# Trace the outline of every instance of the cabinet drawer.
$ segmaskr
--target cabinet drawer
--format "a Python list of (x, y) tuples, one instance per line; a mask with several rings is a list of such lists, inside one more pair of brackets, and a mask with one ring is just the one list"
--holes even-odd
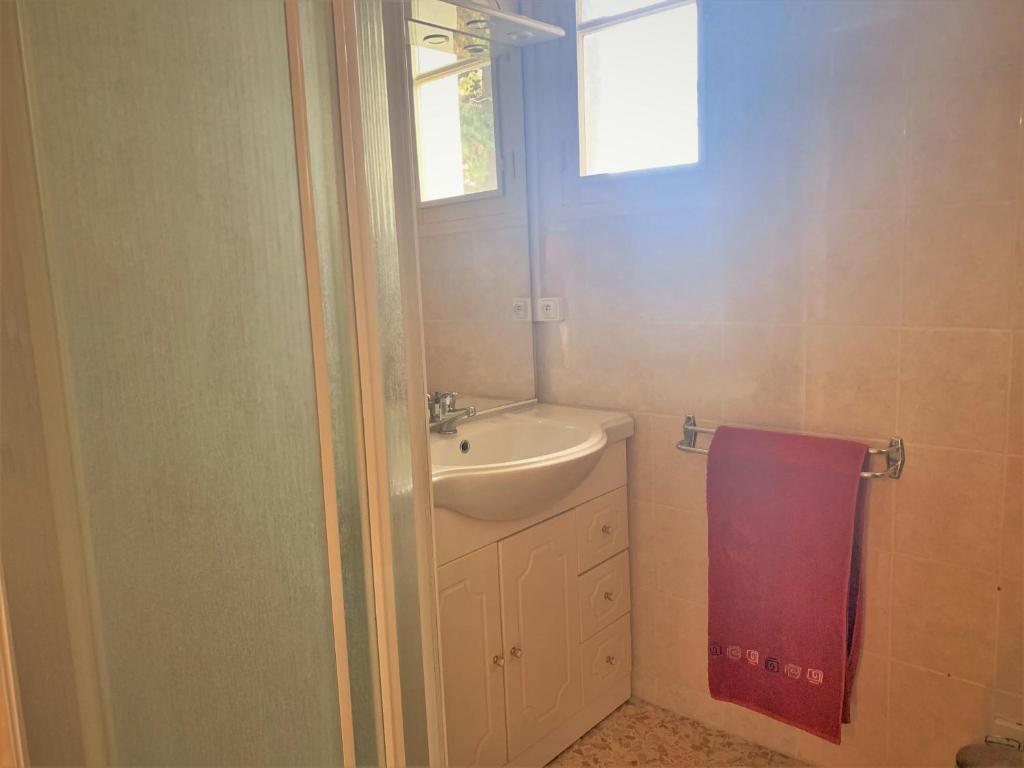
[(629, 613), (593, 637), (582, 646), (582, 668), (584, 703), (585, 706), (598, 698), (615, 683), (625, 677), (629, 677), (631, 669), (631, 638)]
[(628, 547), (628, 507), (626, 486), (578, 506), (576, 510), (576, 524), (579, 562), (579, 572), (582, 573)]
[(578, 578), (580, 622), (580, 640), (585, 641), (630, 610), (629, 566), (628, 551), (625, 551)]

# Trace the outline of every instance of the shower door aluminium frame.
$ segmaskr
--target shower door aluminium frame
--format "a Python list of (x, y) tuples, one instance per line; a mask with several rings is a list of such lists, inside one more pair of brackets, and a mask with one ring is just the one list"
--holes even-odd
[[(430, 476), (425, 408), (418, 383), (425, 380), (420, 315), (411, 152), (403, 82), (395, 80), (404, 73), (404, 4), (380, 0), (332, 0), (345, 196), (348, 219), (367, 501), (379, 668), (385, 765), (446, 765), (434, 580)], [(301, 146), (302, 108), (296, 107), (296, 143), (300, 169), (304, 240), (315, 248), (315, 235), (307, 241), (307, 219), (313, 215), (308, 192), (308, 147)], [(285, 0), (290, 50), (299, 51), (298, 0)], [(322, 358), (325, 343), (322, 320), (312, 336)], [(307, 251), (307, 265), (316, 266), (316, 257)]]
[[(26, 764), (24, 725), (18, 696), (17, 675), (13, 657), (9, 621), (9, 612), (3, 573), (0, 569), (0, 765), (9, 765), (20, 768)], [(0, 69), (0, 91), (10, 87), (7, 78), (13, 74), (11, 60), (17, 48), (13, 34), (15, 17), (13, 7), (0, 7), (0, 55), (3, 59)], [(2, 138), (6, 123), (0, 127), (0, 175), (4, 176), (4, 184), (0, 195), (7, 194), (9, 181), (5, 176), (10, 172), (7, 156), (7, 147)], [(11, 225), (0, 216), (0, 228)], [(0, 375), (0, 387), (4, 386)], [(4, 270), (0, 268), (0, 276)]]

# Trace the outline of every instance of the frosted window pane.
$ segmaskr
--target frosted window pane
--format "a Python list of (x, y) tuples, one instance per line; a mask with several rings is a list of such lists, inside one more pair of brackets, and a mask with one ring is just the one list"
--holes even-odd
[(590, 21), (596, 19), (615, 15), (648, 7), (660, 1), (658, 0), (580, 0), (579, 7), (579, 21)]
[(583, 96), (581, 173), (590, 175), (695, 163), (698, 159), (697, 38), (697, 4), (689, 4), (582, 34), (581, 84)]

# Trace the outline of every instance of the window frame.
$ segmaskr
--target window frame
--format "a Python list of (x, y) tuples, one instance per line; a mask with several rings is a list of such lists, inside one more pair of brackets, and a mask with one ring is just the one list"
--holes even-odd
[[(705, 57), (703, 40), (705, 0), (662, 0), (643, 7), (608, 16), (582, 21), (582, 5), (585, 0), (574, 0), (573, 6), (576, 73), (575, 80), (577, 97), (576, 122), (576, 178), (585, 185), (590, 180), (626, 179), (652, 175), (671, 175), (692, 173), (702, 169), (706, 163), (705, 127), (706, 121), (704, 90)], [(632, 169), (624, 171), (585, 173), (586, 159), (586, 128), (583, 78), (584, 74), (583, 39), (589, 33), (683, 6), (696, 5), (697, 15), (697, 135), (698, 157), (696, 162)]]
[[(414, 139), (417, 150), (416, 182), (415, 186), (418, 206), (424, 208), (483, 199), (490, 197), (501, 197), (504, 193), (504, 175), (502, 148), (501, 110), (498, 93), (498, 69), (494, 58), (488, 55), (468, 58), (419, 75), (410, 72), (413, 96), (413, 119)], [(492, 94), (492, 108), (494, 131), (495, 169), (496, 185), (495, 189), (450, 196), (425, 201), (421, 199), (420, 184), (420, 168), (418, 159), (420, 143), (420, 123), (416, 120), (417, 95), (416, 88), (422, 83), (462, 74), (469, 71), (484, 67), (490, 67)]]

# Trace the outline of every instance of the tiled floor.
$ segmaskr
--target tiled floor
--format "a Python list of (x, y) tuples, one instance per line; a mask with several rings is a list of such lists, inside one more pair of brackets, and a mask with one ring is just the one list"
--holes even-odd
[(552, 761), (549, 765), (579, 768), (618, 768), (624, 766), (659, 766), (665, 768), (693, 767), (706, 768), (728, 766), (750, 768), (766, 766), (802, 766), (799, 761), (641, 701), (631, 701), (622, 706)]

